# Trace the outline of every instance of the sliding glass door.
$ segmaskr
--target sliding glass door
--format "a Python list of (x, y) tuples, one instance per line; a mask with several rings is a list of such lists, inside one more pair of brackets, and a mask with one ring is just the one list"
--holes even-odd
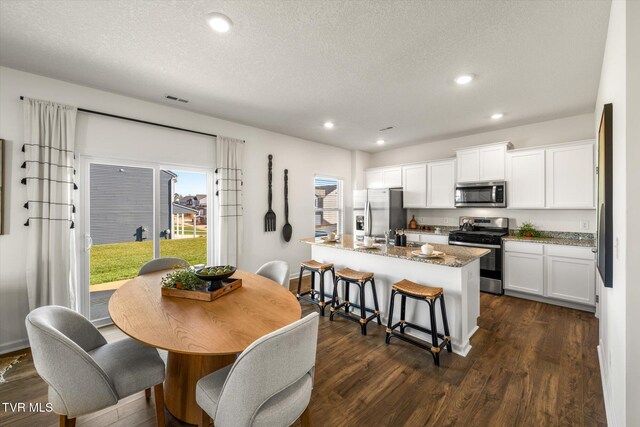
[(90, 320), (98, 321), (109, 318), (107, 308), (108, 300), (112, 293), (127, 280), (136, 276), (141, 266), (154, 258), (154, 169), (146, 167), (135, 167), (119, 164), (92, 163), (89, 167), (89, 232), (87, 237), (91, 244), (89, 252)]
[(205, 170), (186, 170), (182, 167), (169, 167), (153, 164), (92, 159), (83, 160), (82, 171), (86, 178), (84, 184), (82, 226), (84, 241), (80, 280), (84, 314), (97, 324), (111, 323), (108, 312), (108, 301), (117, 288), (138, 275), (139, 270), (146, 262), (159, 257), (175, 257), (184, 259), (193, 265), (206, 264), (213, 258), (212, 243), (208, 232), (210, 220), (214, 215), (208, 211), (210, 196), (210, 173)]

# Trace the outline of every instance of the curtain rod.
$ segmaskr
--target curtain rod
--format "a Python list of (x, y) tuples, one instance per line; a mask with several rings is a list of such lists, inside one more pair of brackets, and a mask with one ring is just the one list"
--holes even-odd
[[(177, 127), (138, 119), (107, 113), (81, 108), (77, 108), (78, 111), (88, 113), (114, 118), (145, 124), (155, 126), (186, 132), (191, 133), (213, 137), (217, 137), (217, 135), (184, 128)], [(24, 96), (20, 96), (20, 100), (24, 100)], [(242, 140), (243, 144), (246, 141)]]

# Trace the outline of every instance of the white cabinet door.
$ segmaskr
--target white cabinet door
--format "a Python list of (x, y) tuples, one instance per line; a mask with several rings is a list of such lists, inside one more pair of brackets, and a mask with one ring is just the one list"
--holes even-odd
[(427, 197), (426, 206), (429, 208), (455, 208), (455, 179), (456, 159), (434, 162), (427, 163)]
[(457, 163), (457, 182), (474, 182), (479, 181), (480, 174), (479, 171), (479, 149), (472, 149), (470, 150), (461, 150), (456, 153)]
[(409, 233), (405, 232), (405, 233), (407, 240), (407, 241), (416, 242), (420, 242), (420, 239), (421, 233)]
[(501, 181), (505, 179), (505, 160), (506, 146), (500, 144), (500, 146), (481, 148), (479, 151), (479, 181)]
[(423, 208), (427, 206), (427, 164), (418, 164), (403, 167), (403, 204), (404, 208)]
[(559, 299), (576, 302), (589, 305), (595, 305), (595, 263), (591, 260), (580, 259), (551, 256), (547, 256), (547, 296)]
[(366, 171), (365, 175), (366, 183), (366, 189), (373, 189), (384, 188), (383, 170), (379, 169), (374, 170), (370, 170)]
[(420, 241), (424, 243), (439, 244), (448, 244), (448, 235), (443, 235), (428, 233), (421, 233), (420, 237)]
[(516, 291), (539, 295), (544, 295), (544, 260), (543, 255), (514, 252), (505, 252), (504, 257), (505, 277), (504, 288)]
[(546, 207), (551, 208), (571, 209), (590, 208), (595, 208), (595, 178), (594, 143), (587, 143), (546, 149), (547, 188), (546, 197)]
[(545, 150), (527, 150), (523, 151), (511, 152), (506, 154), (507, 172), (507, 206), (511, 208), (545, 208)]
[(383, 177), (384, 188), (391, 188), (402, 187), (402, 167), (394, 167), (392, 168), (388, 168), (382, 169)]
[(547, 291), (546, 296), (589, 305), (595, 305), (595, 257), (592, 251), (595, 248), (552, 245), (545, 245), (547, 268)]

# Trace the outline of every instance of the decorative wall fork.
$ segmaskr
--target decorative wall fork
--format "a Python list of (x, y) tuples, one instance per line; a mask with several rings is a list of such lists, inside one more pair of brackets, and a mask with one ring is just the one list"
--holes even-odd
[(264, 221), (264, 226), (265, 232), (269, 232), (276, 231), (276, 215), (272, 208), (272, 162), (273, 156), (269, 153), (268, 160), (269, 158), (268, 167), (268, 202), (269, 208), (265, 216)]

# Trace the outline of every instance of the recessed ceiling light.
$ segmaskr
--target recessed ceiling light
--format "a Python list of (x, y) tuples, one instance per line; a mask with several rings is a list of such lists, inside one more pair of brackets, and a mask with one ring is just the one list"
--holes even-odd
[(502, 113), (494, 113), (491, 117), (491, 119), (495, 120), (500, 119), (505, 115)]
[(375, 142), (379, 145), (383, 145), (385, 142), (385, 140), (381, 139), (380, 139)]
[(455, 78), (455, 82), (460, 85), (465, 85), (469, 83), (474, 79), (474, 75), (472, 74), (463, 74), (465, 75), (461, 75)]
[(328, 129), (332, 129), (334, 127), (334, 123), (329, 121), (328, 121), (324, 123), (324, 127)]
[(232, 26), (232, 22), (229, 17), (223, 14), (214, 12), (207, 15), (207, 21), (210, 27), (215, 31), (221, 33), (225, 33), (229, 31)]

